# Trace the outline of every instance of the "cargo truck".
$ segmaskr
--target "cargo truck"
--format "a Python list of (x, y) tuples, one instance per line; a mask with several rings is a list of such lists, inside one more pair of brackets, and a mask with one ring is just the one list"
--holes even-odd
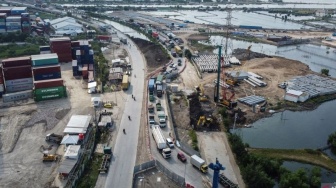
[(154, 125), (152, 128), (152, 135), (156, 143), (158, 149), (159, 149), (161, 153), (164, 158), (170, 158), (171, 156), (171, 149), (167, 147), (164, 135), (163, 134), (160, 127), (158, 125)]
[(155, 83), (155, 78), (151, 78), (149, 81), (148, 85), (149, 93), (149, 99), (152, 103), (153, 102), (155, 98), (154, 97)]
[(199, 157), (196, 155), (192, 155), (190, 159), (190, 163), (199, 170), (204, 173), (207, 173), (208, 167), (203, 159)]
[(162, 111), (158, 111), (159, 125), (159, 126), (163, 128), (164, 127), (166, 126), (166, 116), (164, 112)]
[(162, 97), (163, 91), (163, 86), (161, 85), (156, 85), (156, 89), (157, 97)]
[(122, 84), (121, 86), (123, 90), (127, 90), (129, 86), (128, 77), (128, 75), (123, 75)]

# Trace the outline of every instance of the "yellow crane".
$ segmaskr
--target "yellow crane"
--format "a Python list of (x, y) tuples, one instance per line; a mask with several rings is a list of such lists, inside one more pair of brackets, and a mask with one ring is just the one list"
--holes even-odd
[(207, 96), (204, 95), (204, 89), (203, 84), (200, 84), (200, 85), (196, 87), (196, 89), (199, 95), (199, 101), (201, 102), (205, 102), (209, 100)]

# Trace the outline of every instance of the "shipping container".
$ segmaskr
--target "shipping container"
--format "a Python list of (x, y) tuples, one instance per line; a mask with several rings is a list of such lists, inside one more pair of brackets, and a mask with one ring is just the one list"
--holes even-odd
[(73, 67), (77, 66), (77, 60), (72, 60), (72, 65)]
[(15, 67), (3, 68), (3, 74), (4, 80), (14, 80), (26, 78), (32, 78), (32, 74), (31, 67), (29, 66), (21, 66), (19, 67)]
[(4, 92), (4, 85), (2, 84), (0, 84), (0, 92)]
[(10, 67), (23, 66), (30, 65), (31, 67), (31, 57), (29, 56), (26, 56), (22, 57), (12, 58), (4, 59), (2, 60), (2, 64), (4, 68)]
[(9, 16), (6, 18), (6, 22), (21, 22), (21, 16)]
[(71, 47), (79, 47), (80, 46), (80, 42), (78, 41), (71, 41)]
[(90, 71), (94, 71), (94, 65), (93, 64), (89, 64), (89, 66), (88, 70)]
[(83, 79), (88, 79), (88, 66), (86, 63), (84, 66), (83, 64), (82, 73)]
[(50, 54), (46, 54), (34, 55), (31, 56), (32, 61), (32, 65), (35, 66), (39, 66), (54, 65), (59, 63), (58, 55), (54, 53)]
[(10, 15), (12, 7), (0, 7), (0, 13), (6, 13), (7, 16)]
[(59, 87), (43, 88), (39, 89), (35, 89), (34, 91), (34, 95), (46, 95), (58, 93), (63, 93), (63, 95), (66, 91), (66, 90), (65, 86), (59, 86)]
[(37, 102), (47, 100), (57, 99), (62, 98), (67, 96), (63, 93), (65, 92), (58, 92), (60, 93), (48, 94), (39, 94), (41, 95), (35, 94), (34, 96), (34, 100)]
[(6, 18), (7, 17), (7, 13), (0, 13), (0, 18)]
[(53, 79), (51, 80), (46, 80), (38, 81), (34, 81), (34, 87), (35, 89), (46, 88), (53, 87), (64, 86), (64, 84), (63, 79)]
[(23, 91), (14, 93), (6, 94), (2, 95), (3, 99), (3, 102), (10, 102), (20, 100), (29, 99), (27, 98), (32, 98), (32, 90), (26, 90), (28, 91)]
[(52, 43), (56, 43), (60, 42), (69, 41), (70, 42), (71, 41), (69, 37), (61, 37), (57, 38), (50, 38), (50, 42)]
[(39, 49), (40, 47), (40, 51), (50, 51), (50, 49), (51, 51), (50, 46), (40, 46)]
[(93, 71), (88, 71), (88, 82), (90, 82), (94, 81), (94, 76)]
[(6, 85), (6, 89), (5, 87), (7, 93), (17, 92), (19, 91), (32, 90), (33, 88), (33, 84), (31, 83), (27, 84), (13, 85), (10, 86)]
[(36, 74), (44, 74), (57, 72), (61, 72), (61, 68), (59, 64), (55, 65), (49, 66), (38, 67), (34, 67), (32, 68), (34, 76)]
[(5, 81), (5, 83), (6, 87), (11, 86), (17, 85), (28, 84), (33, 84), (33, 79), (31, 78), (24, 78), (24, 79), (8, 80)]
[(26, 13), (27, 11), (27, 7), (15, 7), (11, 9), (11, 15), (21, 15), (22, 13)]
[(53, 73), (39, 74), (35, 74), (34, 76), (34, 80), (36, 81), (45, 80), (52, 79), (56, 79), (61, 78), (61, 72), (55, 72)]

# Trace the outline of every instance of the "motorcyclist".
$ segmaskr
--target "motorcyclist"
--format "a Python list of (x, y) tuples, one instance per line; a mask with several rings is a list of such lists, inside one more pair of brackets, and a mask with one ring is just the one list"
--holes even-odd
[(128, 116), (128, 119), (131, 120), (130, 116)]
[(125, 128), (124, 130), (123, 128), (123, 133), (126, 134)]

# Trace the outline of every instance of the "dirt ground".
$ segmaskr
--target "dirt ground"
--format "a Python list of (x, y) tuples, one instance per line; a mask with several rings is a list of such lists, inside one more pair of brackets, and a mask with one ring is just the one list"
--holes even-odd
[(153, 71), (159, 67), (166, 64), (170, 61), (164, 52), (162, 52), (161, 47), (158, 45), (156, 45), (151, 42), (143, 40), (143, 39), (134, 38), (131, 40), (133, 40), (144, 55), (146, 59), (148, 72), (152, 72)]
[(156, 188), (160, 187), (171, 188), (178, 188), (181, 186), (176, 185), (173, 181), (166, 177), (161, 171), (156, 168), (153, 168), (137, 175), (135, 178), (134, 187), (137, 188)]
[[(0, 139), (1, 143), (0, 168), (0, 187), (27, 187), (28, 184), (31, 187), (48, 187), (53, 181), (56, 175), (56, 170), (59, 163), (43, 163), (40, 149), (41, 145), (48, 146), (49, 144), (45, 142), (45, 134), (52, 133), (61, 134), (72, 114), (93, 114), (90, 98), (85, 89), (81, 87), (82, 81), (72, 78), (72, 69), (71, 64), (62, 64), (62, 77), (65, 81), (68, 93), (68, 98), (47, 101), (35, 103), (32, 99), (14, 103), (5, 104), (1, 103), (0, 116), (1, 120), (0, 129), (1, 135)], [(58, 145), (54, 145), (51, 153), (56, 151)]]

